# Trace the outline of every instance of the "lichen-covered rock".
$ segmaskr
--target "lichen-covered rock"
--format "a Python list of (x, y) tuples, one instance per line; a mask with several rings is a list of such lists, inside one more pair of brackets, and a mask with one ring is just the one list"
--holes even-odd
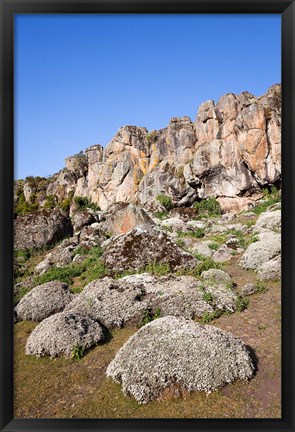
[(253, 231), (261, 233), (267, 231), (271, 230), (277, 232), (281, 232), (281, 210), (276, 210), (274, 211), (268, 211), (261, 214), (258, 219), (256, 223), (253, 227)]
[(210, 245), (214, 244), (214, 242), (209, 240), (206, 240), (206, 241), (199, 243), (195, 245), (190, 249), (192, 253), (197, 253), (202, 255), (206, 257), (212, 257), (214, 251), (211, 247), (210, 249)]
[(85, 210), (83, 211), (78, 211), (74, 214), (72, 218), (73, 224), (73, 228), (75, 232), (79, 231), (84, 227), (96, 222), (96, 220), (94, 212), (90, 210)]
[(42, 274), (48, 270), (51, 266), (62, 267), (72, 262), (75, 255), (75, 251), (79, 244), (77, 236), (72, 238), (63, 240), (61, 243), (54, 247), (36, 267), (35, 270), (37, 273)]
[(210, 269), (206, 271), (203, 271), (201, 275), (202, 279), (210, 281), (214, 283), (223, 284), (227, 284), (231, 282), (231, 278), (228, 273), (218, 269)]
[(39, 248), (45, 246), (51, 245), (60, 240), (68, 235), (72, 235), (72, 226), (69, 218), (65, 214), (58, 210), (49, 211), (43, 210), (38, 212), (32, 213), (22, 216), (18, 216), (14, 222), (14, 244), (17, 249), (26, 249)]
[(244, 296), (246, 296), (254, 294), (257, 292), (257, 285), (256, 285), (252, 283), (246, 283), (241, 289), (241, 294)]
[(116, 382), (122, 384), (124, 396), (132, 396), (140, 403), (146, 403), (158, 397), (165, 388), (178, 386), (189, 391), (201, 391), (210, 392), (236, 380), (248, 380), (253, 376), (254, 368), (250, 355), (242, 341), (231, 334), (211, 326), (203, 326), (191, 321), (168, 316), (156, 320), (144, 326), (125, 343), (107, 369), (107, 376), (112, 378)]
[(35, 287), (22, 298), (15, 308), (15, 317), (16, 321), (24, 320), (41, 321), (51, 315), (63, 310), (68, 303), (73, 299), (73, 295), (68, 288), (67, 284), (57, 281), (52, 281)]
[[(108, 328), (122, 327), (131, 324), (140, 325), (144, 319), (150, 317), (171, 315), (188, 318), (202, 317), (206, 313), (213, 313), (216, 309), (234, 312), (236, 308), (237, 296), (235, 292), (221, 283), (217, 284), (211, 281), (202, 284), (196, 279), (190, 276), (170, 276), (156, 277), (145, 273), (128, 276), (116, 280), (108, 277), (103, 279), (91, 282), (86, 286), (82, 292), (78, 295), (66, 306), (65, 311), (71, 311), (83, 314), (98, 320)], [(205, 293), (210, 293), (214, 302), (207, 302)]]
[(197, 264), (197, 260), (190, 254), (186, 252), (173, 242), (167, 233), (156, 227), (146, 226), (139, 226), (125, 234), (115, 237), (107, 247), (102, 257), (106, 266), (112, 271), (117, 272), (129, 269), (140, 269), (145, 268), (148, 264), (156, 262), (156, 263), (169, 264), (171, 269), (192, 268)]
[(231, 253), (231, 249), (226, 245), (222, 245), (213, 255), (213, 260), (217, 262), (224, 262), (230, 260), (232, 256)]
[(279, 255), (274, 258), (260, 265), (257, 270), (258, 276), (259, 279), (264, 281), (271, 280), (279, 280), (281, 277), (281, 255)]
[(270, 231), (268, 232), (264, 232), (258, 235), (259, 240), (255, 242), (250, 244), (244, 253), (240, 261), (241, 266), (246, 269), (257, 269), (263, 264), (269, 261), (273, 258), (279, 255), (281, 251), (281, 234)]
[(147, 303), (143, 301), (145, 294), (144, 287), (140, 284), (134, 286), (125, 282), (106, 277), (100, 280), (93, 281), (86, 285), (81, 293), (74, 298), (72, 302), (67, 305), (65, 311), (73, 312), (88, 316), (99, 321), (108, 328), (121, 328), (128, 322), (140, 323), (147, 307)]
[(73, 350), (78, 349), (83, 351), (104, 340), (105, 336), (101, 325), (96, 321), (87, 316), (85, 316), (71, 312), (67, 313), (61, 312), (50, 317), (42, 321), (32, 332), (27, 340), (26, 349), (26, 354), (38, 357), (48, 356), (52, 357), (65, 356), (72, 356)]

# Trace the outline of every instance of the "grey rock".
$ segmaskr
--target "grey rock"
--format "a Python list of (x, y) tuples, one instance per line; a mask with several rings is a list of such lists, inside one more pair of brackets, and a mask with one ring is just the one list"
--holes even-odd
[(68, 235), (72, 235), (72, 226), (69, 218), (59, 210), (48, 211), (46, 210), (39, 211), (41, 212), (32, 213), (22, 216), (18, 216), (14, 222), (14, 244), (17, 249), (23, 249), (42, 248), (40, 247), (51, 245), (55, 243)]
[(257, 270), (258, 276), (259, 279), (264, 281), (269, 280), (279, 280), (281, 277), (281, 255), (279, 255), (269, 261), (264, 263), (259, 266)]
[(253, 377), (254, 367), (250, 355), (242, 341), (231, 334), (211, 326), (203, 326), (192, 321), (188, 321), (171, 316), (156, 320), (144, 326), (125, 343), (107, 369), (107, 376), (112, 378), (116, 382), (121, 384), (124, 396), (133, 396), (139, 403), (144, 404), (159, 397), (165, 388), (179, 386), (189, 391), (204, 391), (208, 393), (236, 380), (248, 380)]
[(275, 232), (269, 231), (270, 232), (265, 232), (258, 235), (259, 239), (258, 241), (250, 244), (244, 253), (240, 261), (241, 266), (246, 269), (257, 269), (263, 264), (269, 261), (273, 258), (279, 255), (281, 251), (281, 235)]
[(244, 296), (246, 296), (254, 294), (257, 292), (257, 287), (256, 285), (252, 283), (247, 283), (249, 284), (245, 284), (241, 289), (241, 294)]
[(15, 308), (15, 317), (16, 321), (24, 320), (41, 321), (51, 315), (63, 310), (68, 303), (73, 299), (73, 295), (68, 288), (67, 284), (57, 281), (52, 281), (35, 287), (22, 298)]
[(230, 260), (232, 256), (231, 253), (231, 249), (226, 246), (228, 245), (222, 245), (213, 255), (213, 260), (217, 262), (224, 262)]
[(227, 283), (231, 282), (231, 278), (228, 273), (218, 269), (210, 269), (206, 271), (204, 271), (202, 272), (201, 277), (202, 279), (212, 281), (215, 283), (221, 284), (223, 283), (227, 284)]
[(281, 210), (275, 210), (273, 211), (268, 211), (261, 214), (258, 219), (256, 223), (253, 227), (253, 231), (255, 232), (259, 232), (259, 233), (271, 230), (271, 231), (280, 232), (281, 230)]
[(70, 313), (61, 312), (50, 317), (42, 321), (32, 332), (27, 340), (26, 349), (26, 355), (33, 355), (37, 357), (49, 356), (50, 357), (66, 356), (68, 357), (72, 355), (74, 349), (80, 349), (85, 350), (103, 341), (105, 337), (103, 330), (99, 323), (89, 317), (70, 312)]

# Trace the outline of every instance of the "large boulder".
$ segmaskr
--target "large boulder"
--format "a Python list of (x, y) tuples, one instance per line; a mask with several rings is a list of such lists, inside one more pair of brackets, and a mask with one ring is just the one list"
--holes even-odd
[(28, 338), (26, 346), (26, 354), (38, 357), (48, 356), (52, 357), (65, 356), (70, 356), (74, 354), (74, 349), (83, 354), (84, 350), (104, 340), (104, 333), (100, 324), (89, 317), (78, 314), (61, 312), (50, 317), (42, 321), (33, 331)]
[(281, 234), (270, 231), (268, 232), (264, 232), (258, 235), (258, 241), (250, 244), (244, 253), (240, 261), (240, 264), (243, 268), (257, 270), (263, 264), (269, 261), (279, 255), (281, 251)]
[(107, 369), (107, 376), (112, 378), (116, 382), (122, 384), (124, 396), (133, 396), (140, 403), (146, 403), (158, 397), (164, 389), (174, 386), (178, 386), (189, 391), (201, 391), (210, 392), (236, 380), (248, 380), (253, 376), (254, 368), (250, 355), (242, 341), (231, 334), (211, 326), (203, 326), (191, 321), (168, 316), (156, 320), (144, 326), (125, 343)]
[(51, 315), (63, 310), (67, 304), (71, 302), (73, 298), (73, 295), (68, 288), (67, 284), (57, 281), (52, 281), (35, 287), (22, 298), (15, 308), (15, 320), (17, 321), (24, 320), (41, 321)]
[(124, 234), (131, 230), (135, 227), (139, 225), (154, 225), (153, 221), (144, 209), (136, 205), (122, 202), (112, 204), (108, 209), (103, 215), (104, 221), (103, 223), (104, 231), (112, 235), (117, 235)]
[(15, 248), (20, 249), (26, 249), (39, 248), (53, 244), (65, 237), (72, 234), (73, 232), (72, 226), (69, 217), (59, 210), (47, 211), (46, 209), (38, 212), (32, 213), (22, 216), (17, 217), (14, 223), (14, 240)]
[(273, 211), (268, 211), (261, 214), (258, 219), (256, 223), (253, 227), (253, 231), (261, 233), (267, 231), (271, 230), (276, 232), (280, 232), (281, 230), (281, 210), (277, 210)]
[(156, 277), (145, 273), (128, 276), (116, 280), (108, 277), (103, 279), (90, 282), (79, 295), (78, 295), (66, 306), (65, 310), (89, 316), (94, 319), (98, 320), (108, 328), (122, 327), (131, 324), (141, 325), (145, 320), (152, 319), (156, 316), (162, 316), (171, 315), (188, 318), (202, 317), (206, 313), (212, 314), (217, 310), (232, 312), (236, 311), (237, 297), (236, 293), (223, 283), (217, 283), (210, 281), (205, 281), (201, 284), (198, 280), (190, 276), (170, 276)]
[(114, 238), (106, 249), (102, 257), (106, 266), (115, 273), (129, 269), (140, 269), (145, 268), (148, 264), (153, 263), (169, 264), (171, 269), (192, 268), (197, 264), (197, 260), (190, 254), (186, 252), (173, 242), (167, 234), (158, 228), (147, 225), (136, 227), (127, 233)]

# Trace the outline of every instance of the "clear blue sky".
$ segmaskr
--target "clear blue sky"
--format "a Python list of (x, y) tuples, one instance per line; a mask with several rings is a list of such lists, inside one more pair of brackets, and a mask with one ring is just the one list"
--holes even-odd
[(216, 99), (228, 92), (238, 93), (247, 90), (256, 95), (262, 95), (270, 85), (281, 81), (281, 15), (16, 15), (15, 23), (15, 178), (23, 178), (29, 175), (47, 176), (64, 168), (64, 158), (95, 144), (106, 145), (121, 126), (126, 125), (146, 126), (149, 130), (165, 127), (173, 116), (189, 115), (194, 121), (200, 103), (209, 99)]

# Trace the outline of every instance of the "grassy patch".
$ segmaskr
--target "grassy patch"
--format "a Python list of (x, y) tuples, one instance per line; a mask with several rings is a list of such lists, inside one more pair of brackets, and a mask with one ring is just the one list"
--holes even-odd
[(164, 206), (166, 210), (168, 210), (172, 209), (173, 205), (171, 197), (167, 195), (163, 194), (158, 194), (160, 195), (157, 195), (156, 199), (160, 204)]
[(157, 211), (155, 212), (154, 213), (154, 217), (155, 217), (161, 220), (167, 218), (168, 214), (168, 212), (165, 212)]
[(141, 327), (147, 324), (152, 321), (161, 317), (161, 310), (162, 309), (158, 308), (153, 312), (150, 308), (145, 311), (144, 316), (142, 322), (140, 326)]
[(219, 204), (215, 197), (210, 197), (194, 204), (194, 208), (197, 210), (200, 217), (205, 216), (211, 217), (220, 216), (221, 214), (221, 209)]
[(241, 312), (248, 308), (249, 303), (249, 299), (244, 298), (240, 296), (238, 296), (236, 303), (236, 308), (238, 312)]
[(281, 201), (281, 194), (279, 190), (275, 187), (273, 186), (270, 191), (268, 189), (264, 189), (263, 192), (264, 198), (264, 202), (263, 202), (252, 209), (252, 210), (255, 214), (259, 215), (265, 211), (266, 211), (268, 207)]
[(177, 231), (177, 234), (178, 238), (188, 237), (191, 238), (201, 238), (205, 236), (205, 232), (204, 229), (200, 228), (196, 228), (192, 231), (185, 232), (179, 231)]

